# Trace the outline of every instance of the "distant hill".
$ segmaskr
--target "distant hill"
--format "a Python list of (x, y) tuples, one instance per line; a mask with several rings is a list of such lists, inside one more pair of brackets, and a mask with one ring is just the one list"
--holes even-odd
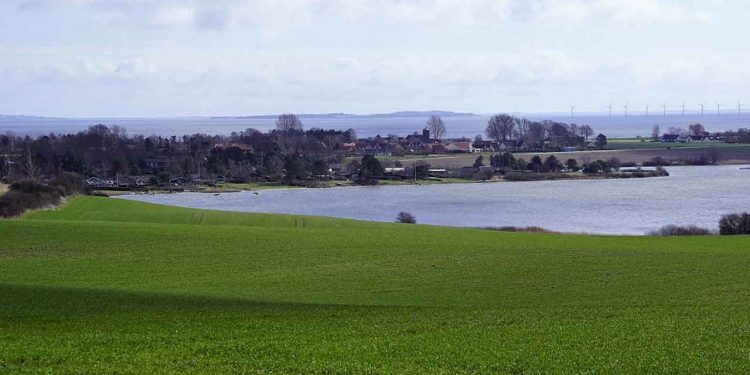
[[(388, 113), (370, 114), (327, 113), (323, 114), (297, 114), (298, 117), (303, 118), (394, 118), (423, 117), (428, 117), (432, 115), (437, 115), (443, 117), (455, 117), (478, 116), (480, 115), (473, 113), (462, 112), (440, 111), (434, 110), (432, 111), (401, 111)], [(278, 113), (273, 115), (260, 115), (238, 116), (216, 116), (211, 118), (230, 118), (253, 119), (274, 119), (278, 117)]]
[(8, 115), (0, 114), (0, 120), (23, 120), (44, 119), (52, 119), (54, 118), (40, 116), (22, 115)]

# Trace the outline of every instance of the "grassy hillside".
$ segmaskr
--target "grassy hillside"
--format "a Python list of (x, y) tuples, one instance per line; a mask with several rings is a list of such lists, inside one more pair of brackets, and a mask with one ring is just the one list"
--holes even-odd
[(77, 198), (59, 210), (33, 213), (23, 219), (0, 222), (0, 372), (196, 372), (298, 373), (303, 372), (374, 373), (727, 372), (750, 372), (750, 237), (657, 238), (542, 235), (273, 215), (213, 212), (160, 206), (114, 199)]
[(305, 216), (254, 214), (190, 209), (184, 208), (132, 202), (120, 199), (110, 199), (98, 197), (86, 197), (72, 200), (60, 210), (40, 211), (27, 215), (27, 219), (123, 222), (150, 223), (181, 224), (246, 226), (283, 228), (290, 227), (361, 227), (363, 223), (353, 220), (320, 218)]

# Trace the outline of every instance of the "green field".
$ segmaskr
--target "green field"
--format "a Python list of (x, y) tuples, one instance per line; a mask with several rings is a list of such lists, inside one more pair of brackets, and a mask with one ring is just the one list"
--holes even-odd
[(750, 373), (750, 237), (652, 238), (532, 234), (292, 216), (215, 212), (160, 206), (108, 198), (79, 197), (57, 210), (31, 213), (23, 219), (0, 221), (0, 373), (502, 373)]
[(614, 138), (609, 140), (604, 149), (613, 150), (619, 150), (664, 149), (668, 148), (675, 149), (690, 149), (715, 148), (724, 151), (740, 150), (745, 151), (749, 150), (750, 146), (743, 144), (731, 144), (719, 142), (715, 143), (711, 142), (697, 142), (689, 143), (675, 142), (671, 143), (659, 142), (655, 142), (649, 139), (625, 138)]

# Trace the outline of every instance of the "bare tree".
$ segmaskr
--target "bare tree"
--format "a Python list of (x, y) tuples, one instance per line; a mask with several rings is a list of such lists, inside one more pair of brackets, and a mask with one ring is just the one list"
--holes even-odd
[(416, 224), (416, 217), (412, 214), (408, 212), (402, 211), (398, 213), (396, 220), (397, 223)]
[(291, 114), (283, 114), (279, 116), (275, 124), (277, 130), (282, 132), (286, 132), (296, 130), (303, 130), (303, 126), (302, 123), (296, 115), (289, 113)]
[(436, 115), (433, 115), (428, 119), (426, 127), (429, 131), (433, 138), (440, 140), (444, 135), (446, 131), (445, 125), (441, 117)]
[(703, 125), (699, 123), (695, 123), (697, 124), (690, 125), (689, 128), (690, 133), (694, 135), (698, 136), (702, 135), (706, 133), (706, 131)]
[(27, 178), (33, 180), (37, 179), (40, 172), (40, 169), (35, 165), (31, 150), (29, 145), (27, 145), (26, 151), (25, 155), (26, 157), (23, 163), (24, 172)]
[(532, 123), (533, 122), (525, 118), (523, 118), (518, 121), (516, 129), (516, 133), (515, 138), (521, 140), (521, 139), (525, 139), (528, 133)]
[(486, 129), (486, 134), (488, 137), (497, 141), (507, 140), (511, 136), (512, 136), (518, 122), (516, 118), (507, 114), (499, 114), (491, 116)]
[(659, 125), (654, 125), (652, 131), (652, 137), (655, 141), (658, 140), (659, 140), (660, 134), (660, 129)]
[(584, 140), (588, 140), (594, 133), (593, 129), (588, 125), (584, 125), (580, 127), (580, 133), (584, 138)]
[(545, 138), (545, 134), (546, 132), (544, 127), (541, 123), (537, 122), (531, 122), (528, 124), (528, 128), (524, 137), (524, 141), (528, 144), (532, 145), (541, 146), (542, 142)]

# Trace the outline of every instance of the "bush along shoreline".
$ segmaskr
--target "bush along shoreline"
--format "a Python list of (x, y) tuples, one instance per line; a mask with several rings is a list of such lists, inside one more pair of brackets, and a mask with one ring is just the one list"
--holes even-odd
[(718, 231), (692, 225), (667, 225), (655, 231), (648, 232), (647, 235), (652, 236), (698, 236), (721, 235), (750, 235), (750, 213), (747, 212), (743, 213), (738, 213), (723, 215), (719, 221), (719, 229)]
[(20, 216), (30, 210), (42, 209), (55, 207), (61, 204), (67, 197), (87, 193), (87, 188), (82, 178), (76, 174), (72, 173), (63, 173), (51, 181), (47, 184), (43, 184), (34, 180), (23, 180), (11, 184), (8, 191), (0, 197), (0, 218), (11, 218)]

